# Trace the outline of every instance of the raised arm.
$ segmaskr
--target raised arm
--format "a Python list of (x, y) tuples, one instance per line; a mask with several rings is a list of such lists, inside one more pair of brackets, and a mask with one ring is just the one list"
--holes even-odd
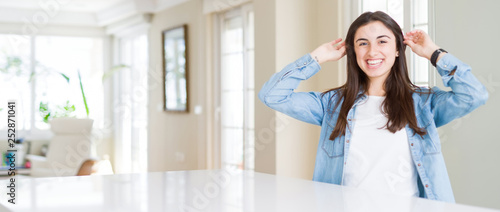
[(320, 64), (329, 61), (337, 61), (345, 55), (345, 43), (338, 44), (342, 39), (337, 40), (321, 45), (309, 54), (307, 54), (287, 66), (279, 72), (273, 75), (270, 80), (265, 83), (258, 95), (260, 100), (265, 104), (271, 108), (302, 121), (317, 125), (321, 125), (324, 110), (320, 92), (294, 92), (301, 81), (309, 78), (315, 74), (321, 69)]
[(428, 59), (435, 63), (439, 74), (442, 76), (443, 84), (447, 87), (451, 87), (452, 91), (444, 91), (437, 88), (433, 88), (433, 92), (431, 100), (431, 109), (433, 113), (435, 123), (437, 127), (441, 126), (457, 118), (462, 117), (486, 102), (488, 98), (488, 94), (486, 89), (474, 76), (469, 65), (465, 64), (452, 55), (445, 52), (440, 53), (435, 51), (440, 49), (430, 38), (426, 33), (420, 30), (415, 30), (410, 32), (406, 33), (404, 42), (418, 55)]

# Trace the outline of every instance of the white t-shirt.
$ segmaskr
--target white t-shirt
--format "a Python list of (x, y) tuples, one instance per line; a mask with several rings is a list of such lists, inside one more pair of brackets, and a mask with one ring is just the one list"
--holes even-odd
[(344, 185), (370, 190), (374, 190), (387, 193), (393, 193), (414, 196), (418, 196), (419, 194), (417, 183), (417, 173), (411, 157), (406, 130), (403, 128), (395, 133), (392, 133), (386, 129), (387, 118), (382, 111), (382, 103), (386, 97), (374, 96), (369, 96), (366, 100), (358, 105), (355, 112), (355, 118), (350, 145), (348, 157), (346, 163), (344, 174)]

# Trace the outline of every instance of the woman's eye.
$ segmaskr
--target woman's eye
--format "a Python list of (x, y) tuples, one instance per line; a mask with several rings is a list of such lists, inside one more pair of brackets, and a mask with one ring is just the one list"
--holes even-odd
[(359, 46), (364, 46), (369, 45), (365, 42), (361, 42), (360, 44), (359, 42)]
[(388, 42), (384, 40), (380, 40), (382, 41), (379, 41), (379, 43), (384, 44)]

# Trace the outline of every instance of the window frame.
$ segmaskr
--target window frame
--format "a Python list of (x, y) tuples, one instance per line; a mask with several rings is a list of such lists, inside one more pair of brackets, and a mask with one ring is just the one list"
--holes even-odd
[[(221, 86), (222, 80), (222, 70), (223, 28), (224, 20), (235, 17), (240, 16), (242, 17), (243, 33), (244, 34), (243, 41), (244, 46), (243, 49), (243, 78), (248, 79), (249, 68), (247, 51), (248, 43), (247, 31), (248, 21), (247, 17), (244, 17), (251, 11), (253, 11), (253, 6), (248, 3), (243, 5), (225, 10), (218, 13), (214, 14), (214, 37), (213, 41), (214, 45), (214, 82), (213, 86), (214, 94), (214, 116), (213, 153), (212, 164), (208, 164), (217, 169), (222, 168), (224, 163), (223, 158), (222, 129), (222, 110), (221, 112), (222, 90)], [(249, 136), (254, 137), (254, 136), (248, 134), (248, 123), (250, 118), (256, 118), (248, 116), (248, 108), (249, 98), (247, 94), (248, 85), (248, 81), (244, 80), (243, 90), (244, 95), (243, 102), (244, 109), (243, 110), (243, 146), (243, 169), (248, 169), (249, 156), (246, 150), (249, 146)], [(255, 86), (253, 86), (254, 91), (255, 93)]]

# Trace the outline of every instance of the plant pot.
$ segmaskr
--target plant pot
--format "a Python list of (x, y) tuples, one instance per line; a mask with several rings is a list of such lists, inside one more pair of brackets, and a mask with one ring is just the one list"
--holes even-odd
[(51, 127), (51, 131), (55, 134), (67, 134), (84, 133), (88, 133), (90, 134), (92, 129), (93, 121), (92, 119), (88, 119), (66, 118), (54, 118), (54, 119), (49, 122), (49, 123)]

